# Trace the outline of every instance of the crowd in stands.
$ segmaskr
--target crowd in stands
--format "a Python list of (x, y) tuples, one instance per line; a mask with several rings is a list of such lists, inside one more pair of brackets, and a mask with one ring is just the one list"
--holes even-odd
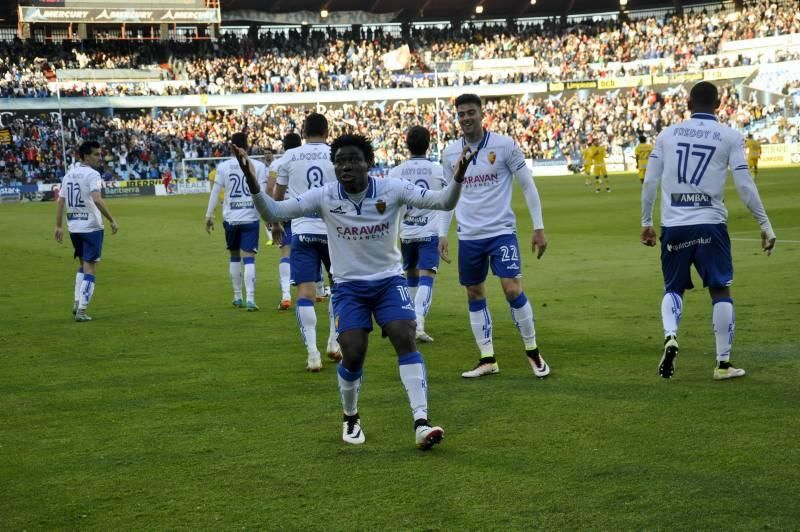
[[(747, 4), (741, 12), (689, 12), (658, 17), (562, 23), (556, 20), (534, 25), (466, 27), (459, 29), (414, 29), (401, 38), (378, 30), (366, 30), (356, 37), (351, 32), (321, 31), (264, 32), (257, 40), (229, 35), (217, 40), (182, 43), (116, 42), (0, 43), (0, 97), (44, 97), (52, 94), (47, 82), (53, 80), (53, 70), (67, 68), (157, 68), (170, 83), (101, 83), (64, 87), (62, 96), (90, 96), (132, 94), (216, 94), (361, 89), (589, 79), (637, 74), (674, 72), (746, 64), (758, 59), (743, 56), (707, 58), (718, 53), (723, 42), (800, 32), (800, 11), (793, 0), (758, 1)], [(532, 58), (529, 67), (487, 73), (478, 71), (450, 72), (453, 61), (502, 58)], [(407, 68), (393, 72), (384, 67), (382, 55), (406, 43), (411, 48)], [(768, 57), (770, 61), (793, 59), (796, 55), (787, 52)]]
[[(100, 141), (105, 159), (104, 174), (105, 179), (159, 178), (166, 170), (183, 178), (184, 159), (229, 156), (228, 143), (233, 132), (244, 130), (249, 132), (255, 155), (267, 148), (280, 152), (280, 140), (286, 133), (299, 131), (305, 114), (314, 108), (272, 106), (241, 111), (211, 110), (203, 114), (193, 110), (162, 110), (155, 117), (150, 113), (111, 116), (103, 113), (83, 113), (66, 115), (64, 132), (68, 163), (72, 156), (71, 149), (87, 138)], [(592, 94), (587, 97), (559, 95), (531, 98), (519, 97), (487, 100), (484, 110), (486, 126), (493, 131), (515, 137), (528, 157), (534, 159), (563, 159), (574, 155), (590, 138), (598, 136), (616, 153), (635, 144), (640, 132), (652, 139), (664, 127), (688, 117), (686, 88), (679, 86), (662, 94), (646, 89), (631, 89)], [(451, 103), (443, 101), (425, 103), (401, 102), (370, 106), (349, 104), (320, 110), (328, 116), (331, 138), (345, 132), (360, 132), (373, 140), (379, 165), (392, 166), (408, 155), (403, 144), (408, 127), (420, 124), (432, 129), (432, 157), (436, 158), (448, 142), (458, 137), (458, 128)], [(7, 182), (58, 181), (63, 174), (61, 132), (57, 112), (43, 115), (17, 115), (4, 117), (4, 125), (11, 130), (13, 141), (10, 146), (0, 147), (0, 177)], [(767, 118), (783, 116), (783, 110), (775, 105), (764, 106), (754, 101), (741, 101), (731, 85), (721, 87), (722, 103), (718, 115), (721, 122), (741, 130)], [(213, 163), (189, 163), (186, 174), (205, 178)], [(800, 141), (796, 126), (789, 126), (780, 138), (763, 139), (770, 142)]]

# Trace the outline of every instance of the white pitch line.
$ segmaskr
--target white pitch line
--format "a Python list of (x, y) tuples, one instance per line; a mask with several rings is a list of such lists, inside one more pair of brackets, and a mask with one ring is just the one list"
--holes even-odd
[[(762, 239), (750, 238), (733, 238), (730, 240), (735, 241), (749, 241), (760, 242), (761, 240)], [(800, 244), (800, 240), (789, 240), (777, 239), (777, 242), (782, 243), (789, 243)]]

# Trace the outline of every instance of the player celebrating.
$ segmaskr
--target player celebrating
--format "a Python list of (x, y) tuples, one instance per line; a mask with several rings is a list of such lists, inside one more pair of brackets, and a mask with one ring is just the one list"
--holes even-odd
[(92, 321), (86, 312), (94, 292), (97, 264), (101, 260), (104, 231), (102, 215), (110, 222), (113, 234), (117, 233), (119, 227), (101, 197), (102, 179), (97, 169), (101, 164), (100, 144), (94, 141), (86, 141), (78, 149), (79, 160), (63, 178), (57, 203), (55, 238), (60, 244), (63, 239), (63, 217), (66, 209), (67, 224), (74, 250), (74, 256), (81, 261), (75, 279), (73, 313), (76, 322)]
[(647, 138), (643, 135), (639, 135), (639, 143), (635, 149), (634, 153), (637, 163), (637, 168), (640, 181), (643, 185), (648, 161), (650, 154), (653, 150), (653, 145), (647, 143)]
[[(282, 295), (279, 310), (288, 310), (291, 306), (291, 269), (290, 260), (292, 233), (290, 220), (283, 223), (277, 223), (271, 224), (274, 242), (278, 242), (281, 252), (281, 258), (279, 264), (279, 278)], [(269, 170), (269, 180), (267, 190), (268, 195), (273, 196), (275, 183), (280, 165), (286, 161), (285, 156), (273, 162)], [(302, 145), (301, 137), (296, 133), (289, 133), (282, 140), (284, 153)]]
[[(329, 182), (320, 187), (314, 187), (294, 200), (275, 202), (262, 193), (255, 196), (256, 205), (264, 220), (271, 221), (319, 213), (327, 228), (335, 283), (333, 294), (337, 325), (343, 356), (338, 368), (338, 380), (344, 415), (342, 439), (347, 443), (360, 444), (365, 441), (358, 412), (358, 402), (367, 347), (373, 316), (397, 352), (401, 380), (406, 390), (414, 418), (416, 444), (419, 449), (428, 449), (443, 439), (442, 427), (432, 426), (428, 418), (427, 386), (425, 366), (421, 353), (416, 350), (414, 309), (402, 271), (397, 243), (400, 212), (407, 205), (422, 209), (452, 209), (458, 200), (466, 160), (471, 154), (465, 150), (451, 184), (442, 191), (434, 191), (395, 179), (377, 179), (369, 177), (368, 170), (374, 163), (374, 151), (368, 139), (359, 135), (342, 135), (333, 142), (330, 149), (338, 182)], [(257, 186), (244, 150), (236, 150), (252, 188)]]
[[(316, 330), (317, 320), (314, 304), (317, 292), (316, 284), (320, 279), (320, 271), (322, 264), (330, 272), (330, 261), (328, 249), (328, 237), (325, 224), (317, 213), (292, 219), (292, 249), (290, 259), (293, 281), (297, 288), (296, 315), (302, 338), (307, 350), (307, 370), (314, 372), (322, 370), (322, 361), (317, 345)], [(325, 142), (328, 132), (327, 119), (320, 113), (311, 113), (306, 117), (303, 127), (306, 144), (289, 150), (283, 156), (284, 162), (279, 166), (274, 194), (274, 198), (279, 201), (283, 200), (287, 189), (293, 199), (312, 189), (323, 187), (326, 183), (335, 181), (335, 172), (330, 157), (330, 148)], [(337, 340), (331, 300), (328, 304), (330, 321), (327, 354), (331, 360), (336, 361), (342, 358)]]
[[(439, 261), (438, 244), (441, 222), (441, 218), (437, 211), (409, 207), (404, 214), (400, 228), (401, 250), (403, 258), (403, 266), (411, 295), (415, 302), (416, 322), (416, 339), (423, 342), (432, 342), (433, 338), (425, 332), (424, 324), (431, 305), (434, 279), (438, 268)], [(403, 179), (430, 190), (440, 190), (446, 186), (441, 165), (430, 161), (426, 157), (430, 144), (430, 133), (425, 127), (416, 126), (407, 131), (406, 144), (411, 155), (409, 160), (394, 168), (389, 173), (390, 178)], [(446, 226), (443, 231), (446, 238)]]
[(753, 134), (748, 134), (746, 143), (747, 153), (748, 169), (752, 173), (754, 180), (757, 176), (758, 172), (758, 163), (762, 150), (760, 142), (754, 139)]
[[(244, 278), (247, 311), (255, 311), (259, 309), (255, 301), (256, 274), (255, 263), (255, 256), (258, 251), (259, 233), (259, 219), (254, 207), (250, 191), (247, 187), (236, 159), (232, 158), (218, 164), (216, 177), (209, 199), (205, 221), (206, 230), (210, 234), (214, 227), (213, 216), (221, 190), (224, 190), (223, 215), (226, 243), (230, 255), (229, 270), (234, 293), (233, 306), (242, 308), (242, 263), (244, 263)], [(244, 132), (234, 133), (231, 140), (232, 144), (244, 150), (248, 148), (247, 136)], [(266, 187), (267, 177), (267, 167), (262, 163), (254, 160), (254, 167), (259, 181)]]
[[(506, 298), (511, 308), (512, 319), (520, 331), (533, 373), (542, 379), (551, 373), (537, 346), (532, 307), (522, 288), (521, 258), (516, 237), (516, 220), (511, 206), (512, 192), (512, 176), (516, 175), (531, 215), (533, 228), (532, 248), (540, 259), (548, 244), (544, 232), (539, 195), (521, 150), (513, 139), (484, 130), (482, 123), (482, 102), (476, 94), (463, 94), (455, 100), (457, 116), (464, 138), (446, 146), (443, 156), (445, 178), (449, 181), (456, 172), (462, 149), (469, 148), (473, 154), (466, 170), (463, 195), (455, 211), (459, 242), (458, 259), (460, 283), (466, 287), (471, 327), (480, 351), (480, 360), (473, 369), (462, 374), (466, 379), (499, 373), (499, 368), (495, 356), (492, 338), (492, 322), (486, 302), (485, 282), (490, 263), (493, 273), (499, 278)], [(443, 258), (448, 259), (448, 242), (444, 228), (440, 234), (440, 252)], [(450, 226), (448, 216), (444, 227)]]
[(666, 128), (658, 136), (650, 159), (642, 193), (642, 225), (640, 241), (647, 246), (656, 246), (656, 235), (652, 225), (652, 215), (659, 179), (661, 179), (661, 252), (665, 291), (661, 307), (665, 337), (664, 348), (658, 370), (661, 377), (671, 378), (675, 370), (675, 359), (678, 353), (677, 331), (682, 314), (682, 295), (685, 290), (693, 288), (689, 267), (694, 264), (710, 294), (713, 306), (712, 320), (716, 343), (717, 365), (712, 376), (718, 381), (744, 376), (745, 370), (731, 366), (730, 355), (734, 332), (734, 310), (730, 287), (733, 281), (733, 269), (730, 244), (726, 223), (728, 214), (723, 201), (725, 184), (730, 166), (739, 196), (760, 224), (762, 248), (769, 254), (775, 246), (776, 238), (745, 160), (744, 141), (739, 133), (717, 122), (714, 112), (720, 103), (717, 88), (709, 82), (700, 82), (691, 89), (688, 104), (692, 114), (689, 120)]
[(605, 146), (601, 144), (599, 136), (595, 136), (593, 140), (592, 154), (594, 169), (596, 193), (600, 193), (601, 183), (601, 177), (605, 178), (606, 192), (611, 192), (605, 160), (606, 158), (607, 151)]

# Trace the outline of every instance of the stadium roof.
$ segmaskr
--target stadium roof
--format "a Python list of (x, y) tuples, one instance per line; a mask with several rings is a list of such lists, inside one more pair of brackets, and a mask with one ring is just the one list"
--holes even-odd
[[(221, 0), (222, 13), (238, 10), (248, 10), (278, 13), (301, 11), (319, 12), (323, 8), (331, 12), (340, 11), (364, 11), (372, 13), (388, 13), (399, 12), (397, 20), (463, 20), (475, 15), (475, 6), (482, 4), (485, 10), (477, 17), (489, 19), (546, 16), (558, 16), (566, 14), (594, 13), (615, 11), (619, 9), (619, 0), (537, 0), (535, 6), (528, 0), (324, 0)], [(717, 3), (712, 0), (628, 0), (628, 9), (633, 10), (672, 7), (683, 5)], [(0, 25), (15, 25), (17, 21), (17, 2), (13, 0), (0, 0)], [(131, 0), (129, 6), (135, 6), (137, 0)]]

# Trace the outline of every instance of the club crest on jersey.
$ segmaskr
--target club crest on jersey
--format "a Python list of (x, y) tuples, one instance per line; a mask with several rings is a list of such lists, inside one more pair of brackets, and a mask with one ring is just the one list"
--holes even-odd
[(376, 208), (379, 213), (382, 214), (385, 212), (386, 208), (386, 204), (384, 200), (380, 199), (376, 202)]
[(488, 159), (490, 163), (490, 164), (494, 164), (496, 160), (496, 154), (494, 151), (490, 151), (488, 155)]

